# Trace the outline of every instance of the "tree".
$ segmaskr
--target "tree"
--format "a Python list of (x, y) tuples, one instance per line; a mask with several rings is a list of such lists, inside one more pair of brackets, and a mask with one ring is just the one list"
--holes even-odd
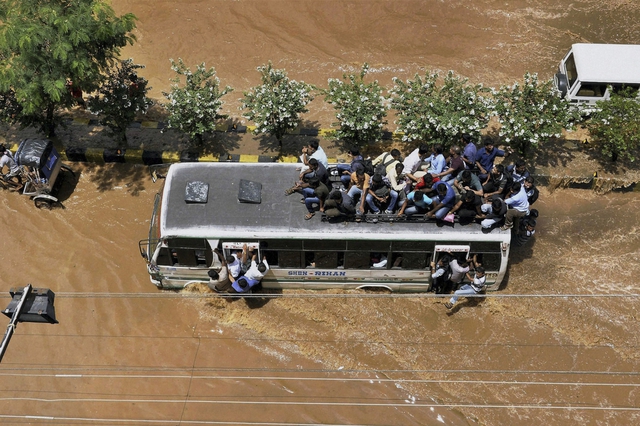
[(144, 69), (142, 65), (134, 64), (132, 58), (121, 61), (109, 71), (105, 82), (99, 89), (97, 95), (89, 97), (88, 104), (90, 109), (93, 113), (102, 115), (100, 123), (109, 128), (113, 136), (117, 139), (119, 147), (125, 148), (127, 144), (126, 131), (138, 112), (145, 113), (154, 102), (146, 97), (149, 89), (147, 80), (137, 74), (137, 69)]
[(73, 106), (77, 101), (73, 96), (81, 91), (91, 92), (97, 89), (103, 80), (105, 72), (120, 53), (120, 48), (133, 43), (135, 39), (131, 32), (135, 27), (135, 15), (128, 14), (118, 17), (106, 1), (100, 0), (71, 1), (67, 0), (4, 0), (0, 7), (0, 91), (4, 100), (11, 99), (10, 104), (0, 102), (0, 108), (4, 109), (2, 117), (12, 123), (17, 123), (24, 127), (35, 126), (48, 137), (54, 136), (57, 124), (61, 121), (58, 110)]
[(535, 145), (552, 137), (559, 138), (563, 129), (572, 129), (580, 116), (579, 112), (571, 107), (569, 103), (554, 89), (552, 80), (540, 83), (537, 74), (525, 73), (523, 86), (516, 82), (513, 86), (503, 86), (494, 92), (497, 117), (501, 125), (499, 132), (506, 142), (511, 144), (524, 157), (531, 144)]
[(403, 81), (394, 77), (394, 87), (389, 91), (393, 94), (392, 105), (398, 112), (396, 123), (399, 131), (404, 132), (403, 141), (421, 140), (425, 141), (430, 140), (436, 141), (446, 145), (452, 140), (458, 140), (463, 133), (467, 133), (478, 139), (482, 129), (486, 128), (492, 115), (493, 105), (492, 98), (483, 95), (491, 92), (480, 85), (468, 85), (468, 79), (455, 76), (453, 71), (449, 71), (445, 77), (441, 87), (437, 87), (438, 73), (427, 73), (423, 79), (417, 74), (413, 80)]
[(626, 88), (616, 92), (609, 86), (609, 90), (612, 94), (610, 99), (596, 102), (597, 109), (592, 115), (587, 125), (593, 139), (600, 147), (602, 153), (610, 157), (613, 162), (619, 158), (635, 162), (635, 154), (640, 144), (640, 104), (637, 99), (638, 89)]
[(240, 109), (247, 109), (243, 116), (252, 121), (256, 124), (255, 133), (266, 133), (275, 137), (279, 144), (282, 151), (282, 138), (287, 132), (296, 128), (301, 121), (300, 114), (308, 112), (306, 105), (314, 99), (311, 91), (313, 87), (308, 84), (289, 79), (285, 70), (273, 69), (271, 61), (267, 65), (256, 68), (261, 75), (262, 85), (254, 87), (249, 91), (244, 93)]
[[(227, 117), (218, 113), (223, 104), (221, 97), (233, 90), (230, 86), (221, 87), (214, 68), (206, 69), (205, 62), (198, 65), (195, 72), (191, 71), (179, 57), (177, 62), (171, 59), (172, 69), (177, 75), (171, 81), (171, 92), (162, 94), (171, 102), (165, 105), (170, 114), (167, 123), (167, 129), (176, 129), (186, 134), (192, 142), (202, 145), (204, 133), (214, 131), (216, 125), (215, 121)], [(184, 77), (184, 85), (180, 86), (182, 81)]]
[(386, 99), (382, 94), (383, 89), (377, 81), (365, 84), (364, 79), (369, 69), (369, 65), (365, 62), (359, 75), (349, 74), (343, 74), (343, 79), (328, 79), (328, 88), (322, 91), (327, 102), (333, 105), (336, 112), (336, 118), (340, 121), (332, 125), (338, 127), (336, 138), (355, 146), (361, 147), (381, 139), (383, 127), (386, 123), (385, 119), (387, 112)]

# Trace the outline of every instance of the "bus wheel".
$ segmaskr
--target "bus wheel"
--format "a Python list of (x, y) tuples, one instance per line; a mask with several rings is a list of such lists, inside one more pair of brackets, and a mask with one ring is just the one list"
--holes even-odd
[(51, 210), (53, 206), (53, 201), (48, 199), (35, 199), (34, 202), (35, 206), (39, 209), (44, 209)]

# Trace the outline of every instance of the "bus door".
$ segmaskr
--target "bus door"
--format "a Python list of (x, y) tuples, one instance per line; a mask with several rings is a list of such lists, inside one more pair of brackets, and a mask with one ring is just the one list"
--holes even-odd
[[(437, 265), (438, 262), (444, 258), (448, 263), (455, 258), (459, 264), (468, 259), (470, 250), (470, 245), (436, 245), (435, 248), (432, 261)], [(440, 281), (431, 283), (431, 286), (444, 290), (446, 289), (446, 284), (445, 282), (450, 274), (446, 272), (445, 277), (435, 279)]]

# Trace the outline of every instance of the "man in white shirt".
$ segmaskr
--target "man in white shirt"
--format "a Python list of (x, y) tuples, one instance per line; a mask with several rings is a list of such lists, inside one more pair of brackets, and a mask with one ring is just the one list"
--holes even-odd
[(429, 150), (427, 146), (423, 144), (418, 148), (415, 149), (410, 155), (406, 157), (403, 163), (403, 168), (402, 173), (412, 181), (417, 183), (418, 179), (426, 174), (426, 172), (419, 169), (424, 159), (429, 154)]

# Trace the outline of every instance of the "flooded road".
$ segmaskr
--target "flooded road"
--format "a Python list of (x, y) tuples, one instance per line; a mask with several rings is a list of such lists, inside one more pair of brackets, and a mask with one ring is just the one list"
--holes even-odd
[(24, 422), (27, 416), (49, 416), (49, 420), (28, 420), (36, 424), (112, 422), (137, 425), (146, 419), (168, 424), (236, 424), (243, 421), (258, 424), (558, 424), (575, 423), (610, 424), (631, 423), (638, 418), (638, 294), (634, 278), (640, 274), (639, 239), (634, 224), (640, 222), (640, 193), (594, 195), (587, 190), (562, 190), (550, 194), (544, 189), (537, 207), (542, 214), (534, 244), (513, 252), (507, 288), (480, 302), (464, 301), (450, 314), (433, 295), (393, 295), (289, 291), (281, 298), (261, 302), (224, 300), (197, 292), (171, 293), (156, 290), (149, 281), (136, 242), (146, 237), (153, 198), (161, 183), (151, 183), (143, 166), (109, 165), (81, 168), (80, 178), (62, 210), (40, 211), (24, 196), (3, 191), (1, 289), (28, 284), (54, 290), (59, 325), (20, 324), (0, 368), (0, 410), (8, 424)]

